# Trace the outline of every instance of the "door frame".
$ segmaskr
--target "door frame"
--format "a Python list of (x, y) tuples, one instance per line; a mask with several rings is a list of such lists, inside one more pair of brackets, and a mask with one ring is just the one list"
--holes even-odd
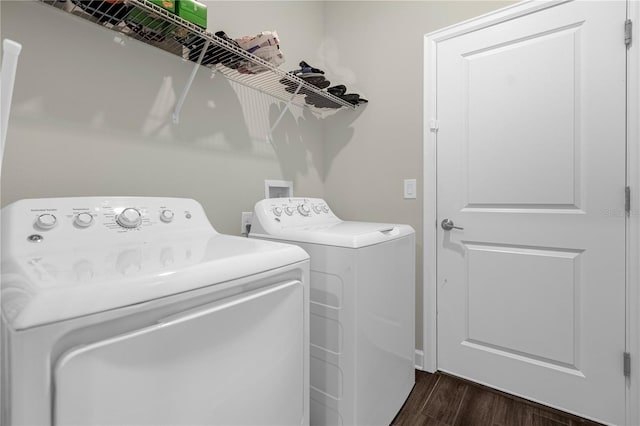
[[(424, 178), (423, 197), (423, 245), (424, 249), (423, 266), (423, 371), (437, 372), (437, 225), (437, 159), (436, 154), (437, 122), (432, 118), (437, 117), (436, 100), (436, 55), (438, 43), (449, 39), (522, 16), (575, 0), (545, 1), (527, 0), (425, 35), (424, 44), (424, 68), (423, 165)], [(627, 424), (640, 424), (640, 362), (636, 362), (640, 354), (640, 142), (640, 122), (629, 118), (640, 117), (640, 45), (640, 2), (627, 0), (627, 15), (633, 22), (633, 41), (628, 50), (627, 72), (627, 181), (631, 191), (631, 213), (627, 221), (626, 274), (626, 346), (631, 355), (631, 377), (626, 380), (626, 414)], [(623, 23), (621, 23), (621, 44), (623, 41)], [(621, 353), (621, 371), (622, 375), (622, 357)]]

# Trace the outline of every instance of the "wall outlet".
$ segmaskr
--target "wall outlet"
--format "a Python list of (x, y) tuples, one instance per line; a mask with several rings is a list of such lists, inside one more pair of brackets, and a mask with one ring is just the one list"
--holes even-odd
[(248, 234), (250, 229), (250, 226), (252, 222), (253, 212), (242, 212), (241, 221), (241, 229), (240, 233), (243, 234)]

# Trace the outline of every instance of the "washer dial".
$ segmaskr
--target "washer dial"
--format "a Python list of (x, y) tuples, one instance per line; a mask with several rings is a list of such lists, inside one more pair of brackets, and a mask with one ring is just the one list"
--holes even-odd
[(281, 216), (283, 211), (282, 208), (278, 207), (274, 207), (272, 210), (273, 214), (278, 217), (280, 217)]
[(94, 220), (93, 216), (89, 213), (80, 213), (75, 216), (74, 220), (74, 224), (79, 227), (83, 228), (87, 228), (93, 224)]
[(284, 212), (289, 216), (292, 216), (294, 212), (294, 210), (291, 206), (287, 206), (284, 208)]
[(310, 212), (310, 211), (309, 207), (305, 204), (300, 204), (297, 209), (299, 213), (303, 216), (309, 216)]
[(174, 216), (174, 215), (173, 211), (166, 209), (161, 211), (160, 216), (161, 221), (165, 223), (169, 223), (173, 220)]
[(116, 218), (116, 222), (121, 226), (129, 229), (138, 227), (142, 222), (142, 218), (141, 214), (137, 209), (129, 207), (124, 209)]
[(57, 217), (52, 214), (42, 214), (37, 217), (36, 222), (36, 226), (42, 230), (46, 230), (51, 229), (56, 226), (57, 222)]

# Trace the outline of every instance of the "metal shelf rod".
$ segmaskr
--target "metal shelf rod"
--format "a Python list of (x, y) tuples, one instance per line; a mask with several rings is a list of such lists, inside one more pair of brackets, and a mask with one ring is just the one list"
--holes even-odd
[(287, 111), (289, 111), (292, 102), (295, 97), (298, 93), (302, 86), (302, 84), (300, 84), (296, 89), (293, 95), (277, 119), (272, 126), (267, 135), (266, 139), (267, 143), (272, 143), (273, 139), (272, 134), (276, 127), (277, 127)]
[(187, 95), (194, 80), (201, 63), (207, 50), (211, 41), (207, 40), (192, 71), (185, 87), (182, 93), (177, 102), (172, 116), (174, 124), (179, 124), (179, 116), (184, 103), (186, 99)]

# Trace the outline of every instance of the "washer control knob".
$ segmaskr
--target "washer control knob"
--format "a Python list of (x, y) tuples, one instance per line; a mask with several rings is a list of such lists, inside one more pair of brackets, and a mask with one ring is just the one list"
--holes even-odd
[(310, 211), (309, 207), (305, 204), (302, 204), (297, 207), (299, 213), (304, 216), (309, 216), (310, 212)]
[(329, 212), (329, 208), (325, 205), (322, 205), (321, 208), (324, 213), (328, 213)]
[(94, 221), (94, 217), (89, 213), (80, 213), (75, 216), (74, 220), (74, 224), (79, 227), (84, 228), (86, 228), (92, 225)]
[(292, 216), (294, 212), (294, 209), (290, 206), (288, 206), (284, 208), (284, 212), (289, 216)]
[(119, 225), (125, 228), (135, 228), (139, 226), (142, 222), (142, 218), (141, 214), (137, 209), (133, 208), (126, 208), (117, 216), (116, 221)]
[(278, 217), (280, 217), (281, 216), (283, 211), (282, 208), (278, 207), (274, 207), (272, 210), (273, 214)]
[(52, 214), (42, 214), (37, 217), (36, 222), (36, 226), (41, 229), (43, 230), (47, 230), (51, 229), (56, 226), (57, 222), (57, 218)]
[(313, 205), (312, 207), (313, 211), (317, 214), (320, 214), (322, 211), (322, 209), (320, 205)]
[(165, 223), (169, 223), (173, 220), (174, 216), (174, 215), (173, 211), (166, 209), (161, 211), (160, 216), (161, 221)]

